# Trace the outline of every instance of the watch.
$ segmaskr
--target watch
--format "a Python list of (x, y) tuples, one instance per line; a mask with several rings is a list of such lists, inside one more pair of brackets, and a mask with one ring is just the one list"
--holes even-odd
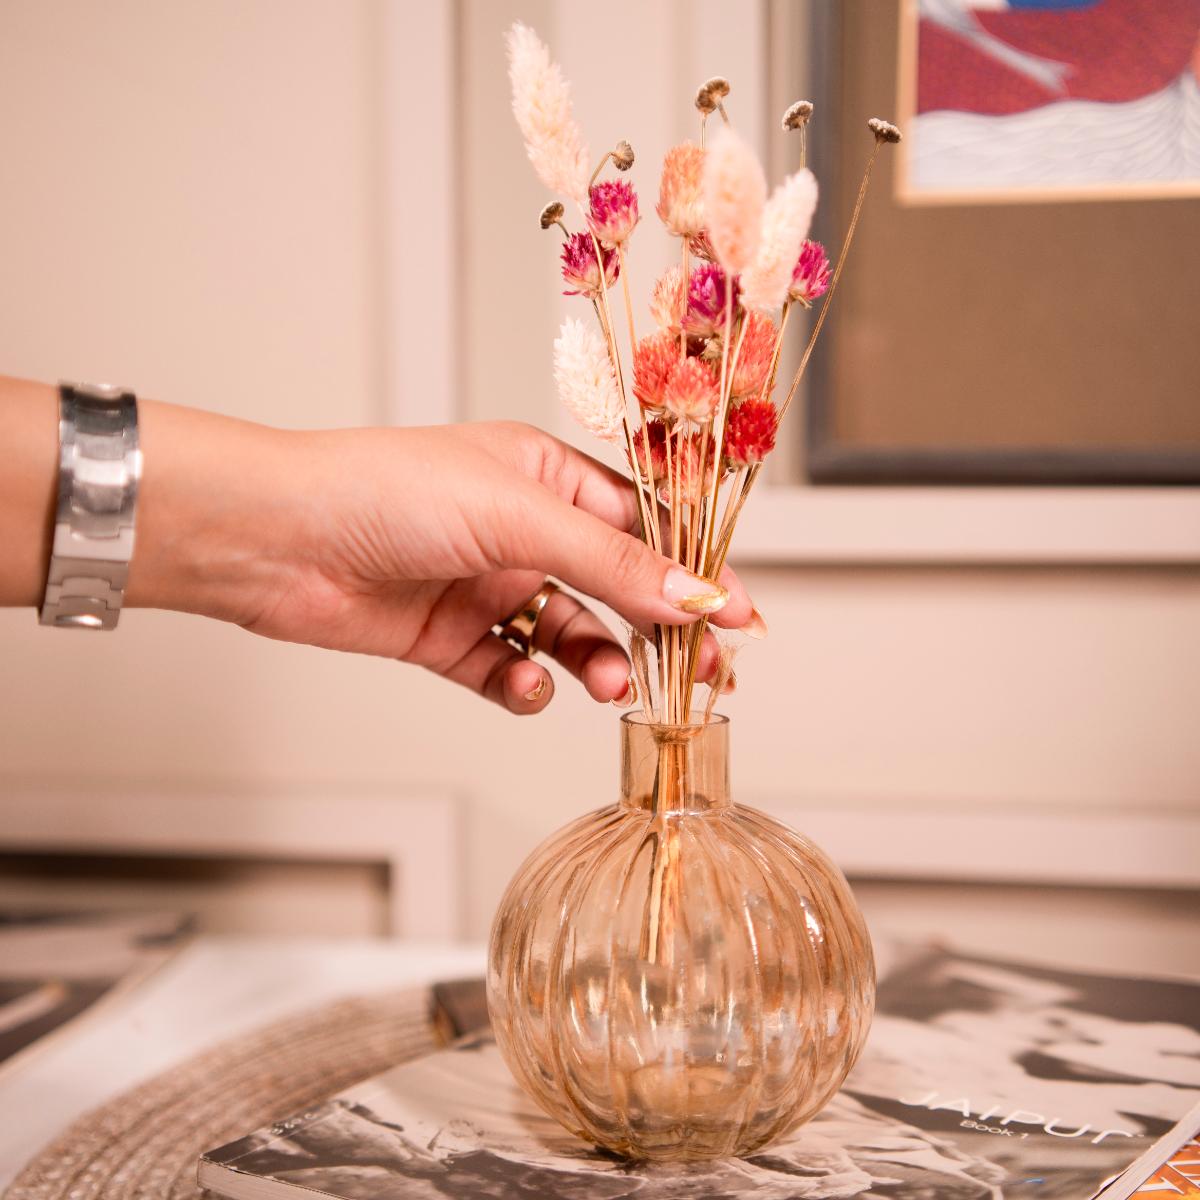
[(60, 383), (59, 466), (56, 519), (46, 590), (39, 618), (41, 624), (72, 628), (113, 629), (117, 625), (134, 545), (134, 515), (142, 462), (138, 441), (137, 406), (135, 394), (113, 386)]

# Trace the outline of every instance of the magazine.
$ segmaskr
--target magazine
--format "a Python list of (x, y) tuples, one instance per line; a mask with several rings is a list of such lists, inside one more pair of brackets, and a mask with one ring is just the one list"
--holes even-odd
[(0, 913), (0, 1063), (5, 1063), (93, 1007), (96, 1003), (134, 985), (159, 966), (182, 946), (191, 924), (189, 917), (176, 912), (126, 912), (88, 913), (52, 912)]
[(672, 1166), (632, 1163), (595, 1151), (542, 1114), (516, 1086), (486, 1033), (355, 1086), (331, 1101), (202, 1156), (199, 1184), (235, 1200), (312, 1200), (313, 1192), (346, 1200), (504, 1196), (656, 1200), (751, 1195), (764, 1200), (1001, 1200), (1035, 1196), (1052, 1200), (1089, 1200), (1141, 1158), (1151, 1169), (1153, 1149), (1200, 1100), (1200, 984), (1094, 975), (991, 960), (929, 946), (893, 949), (881, 973), (876, 1018), (865, 1054), (834, 1101), (811, 1122), (747, 1158)]

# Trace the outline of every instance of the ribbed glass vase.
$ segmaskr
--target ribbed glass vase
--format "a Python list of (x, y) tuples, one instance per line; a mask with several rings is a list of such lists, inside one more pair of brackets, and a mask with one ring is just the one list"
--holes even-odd
[(541, 845), (521, 867), (501, 902), (491, 934), (487, 997), (498, 1045), (518, 1082), (549, 1114), (580, 1137), (618, 1154), (649, 1160), (701, 1159), (750, 1153), (809, 1118), (833, 1096), (863, 1047), (874, 1006), (874, 963), (867, 929), (843, 875), (812, 842), (763, 813), (730, 801), (727, 720), (665, 727), (631, 714), (622, 719), (621, 800), (574, 822)]

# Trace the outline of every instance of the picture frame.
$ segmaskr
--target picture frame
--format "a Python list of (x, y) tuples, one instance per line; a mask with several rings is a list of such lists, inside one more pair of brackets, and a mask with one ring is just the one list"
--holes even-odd
[[(868, 115), (902, 114), (900, 156), (881, 155), (859, 234), (836, 305), (806, 377), (803, 468), (813, 484), (1182, 485), (1200, 483), (1200, 350), (1193, 334), (1195, 277), (1200, 276), (1200, 188), (1143, 189), (1118, 183), (1102, 190), (1032, 188), (1020, 194), (981, 187), (967, 197), (947, 191), (915, 199), (904, 175), (911, 161), (912, 44), (918, 0), (871, 6), (852, 0), (837, 6), (812, 6), (806, 70), (819, 117), (809, 160), (823, 187), (814, 235), (833, 250), (839, 245), (866, 149), (854, 141), (855, 127)], [(909, 296), (891, 286), (907, 274), (929, 285)], [(1118, 248), (1140, 271), (1118, 279)], [(925, 386), (942, 397), (923, 408)]]

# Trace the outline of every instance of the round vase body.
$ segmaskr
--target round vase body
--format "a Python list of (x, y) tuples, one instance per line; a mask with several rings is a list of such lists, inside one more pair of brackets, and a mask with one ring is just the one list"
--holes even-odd
[(729, 800), (727, 764), (728, 723), (719, 716), (706, 725), (660, 726), (629, 715), (622, 722), (622, 795), (618, 804), (586, 815), (546, 841), (527, 860), (509, 886), (492, 925), (487, 996), (497, 1043), (515, 1077), (544, 1110), (578, 1136), (618, 1154), (649, 1160), (701, 1159), (749, 1153), (811, 1117), (835, 1094), (864, 1044), (874, 1006), (874, 963), (866, 926), (843, 875), (816, 846), (778, 821)]

